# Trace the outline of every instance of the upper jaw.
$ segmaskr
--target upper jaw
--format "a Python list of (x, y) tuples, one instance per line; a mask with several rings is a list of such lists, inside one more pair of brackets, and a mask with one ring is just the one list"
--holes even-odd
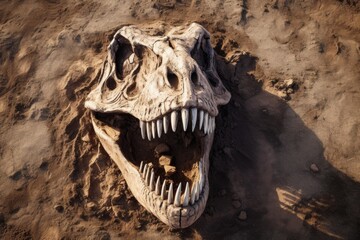
[(181, 118), (182, 128), (186, 132), (189, 128), (193, 133), (196, 127), (205, 134), (210, 134), (214, 132), (215, 128), (215, 116), (211, 116), (206, 110), (196, 108), (195, 106), (190, 108), (181, 108), (173, 110), (150, 121), (145, 121), (139, 120), (139, 124), (141, 131), (141, 135), (143, 139), (147, 138), (150, 142), (151, 139), (160, 138), (162, 134), (172, 130), (174, 133), (178, 127), (179, 117)]

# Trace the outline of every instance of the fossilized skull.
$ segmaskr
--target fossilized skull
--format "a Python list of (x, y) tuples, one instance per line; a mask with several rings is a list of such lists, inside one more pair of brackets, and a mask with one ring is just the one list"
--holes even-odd
[(200, 25), (194, 23), (186, 27), (176, 27), (164, 36), (153, 36), (133, 26), (127, 26), (120, 29), (115, 35), (108, 48), (108, 55), (101, 72), (98, 86), (88, 95), (85, 106), (92, 111), (92, 122), (96, 133), (106, 151), (119, 167), (133, 195), (146, 209), (172, 228), (185, 228), (195, 222), (204, 211), (209, 191), (208, 177), (209, 155), (214, 136), (215, 118), (218, 114), (218, 106), (228, 103), (230, 95), (223, 85), (216, 71), (214, 52), (211, 46), (209, 33)]

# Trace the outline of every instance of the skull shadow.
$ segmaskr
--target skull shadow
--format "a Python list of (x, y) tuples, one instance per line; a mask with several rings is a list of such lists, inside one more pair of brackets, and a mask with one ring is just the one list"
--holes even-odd
[[(360, 239), (360, 233), (360, 185), (330, 165), (323, 155), (324, 147), (321, 141), (288, 104), (280, 98), (261, 89), (261, 85), (250, 72), (255, 70), (257, 59), (249, 54), (240, 54), (233, 65), (218, 58), (218, 72), (225, 85), (232, 95), (231, 103), (222, 107), (216, 123), (217, 127), (210, 159), (210, 194), (206, 209), (202, 217), (193, 225), (192, 229), (182, 231), (184, 236), (193, 231), (197, 232), (206, 239)], [(314, 162), (318, 168), (319, 172), (309, 169)]]

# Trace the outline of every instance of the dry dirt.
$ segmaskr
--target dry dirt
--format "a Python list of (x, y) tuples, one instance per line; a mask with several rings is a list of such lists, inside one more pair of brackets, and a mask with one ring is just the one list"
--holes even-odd
[[(360, 3), (356, 0), (267, 0), (260, 1), (234, 0), (187, 0), (115, 1), (2, 0), (0, 4), (0, 230), (0, 239), (256, 239), (360, 239)], [(84, 99), (96, 82), (96, 76), (106, 53), (106, 48), (115, 31), (125, 24), (150, 25), (159, 33), (173, 26), (194, 22), (204, 25), (212, 35), (212, 43), (219, 56), (219, 70), (225, 84), (232, 94), (232, 101), (222, 109), (217, 119), (217, 129), (211, 157), (210, 185), (211, 190), (205, 213), (192, 227), (180, 231), (169, 229), (141, 207), (129, 192), (121, 174), (100, 146), (90, 124), (89, 113), (84, 107)]]

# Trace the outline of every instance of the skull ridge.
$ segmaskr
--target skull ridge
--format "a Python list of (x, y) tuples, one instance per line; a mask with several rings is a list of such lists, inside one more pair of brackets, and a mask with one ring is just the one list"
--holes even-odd
[(104, 62), (99, 78), (99, 83), (86, 99), (85, 106), (91, 110), (94, 129), (104, 148), (120, 169), (133, 195), (145, 208), (166, 224), (174, 228), (186, 228), (197, 220), (204, 210), (209, 192), (208, 176), (210, 151), (213, 140), (215, 127), (215, 118), (218, 114), (218, 106), (226, 104), (230, 99), (230, 94), (225, 88), (216, 71), (215, 53), (211, 46), (209, 33), (200, 25), (194, 23), (189, 26), (183, 26), (174, 28), (164, 36), (154, 36), (133, 26), (126, 26), (117, 31), (108, 48), (108, 55)]

